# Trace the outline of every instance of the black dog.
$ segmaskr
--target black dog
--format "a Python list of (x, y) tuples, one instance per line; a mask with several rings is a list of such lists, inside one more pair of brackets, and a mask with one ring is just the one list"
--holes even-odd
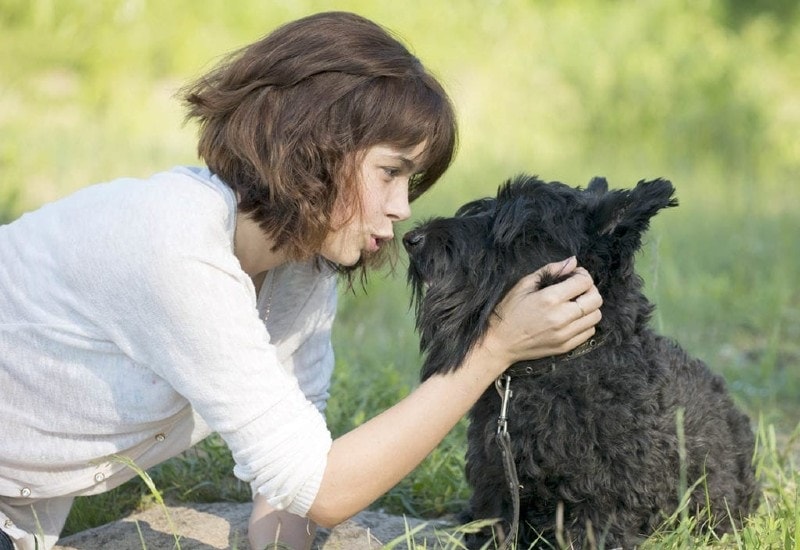
[[(654, 307), (642, 293), (643, 281), (634, 271), (634, 258), (650, 220), (661, 209), (677, 205), (672, 184), (666, 180), (642, 181), (632, 190), (609, 190), (604, 178), (594, 178), (585, 190), (521, 175), (501, 187), (496, 197), (467, 203), (451, 218), (434, 218), (406, 234), (403, 240), (410, 257), (409, 280), (413, 288), (422, 350), (426, 355), (421, 377), (454, 370), (484, 332), (496, 305), (517, 280), (545, 264), (574, 255), (591, 274), (605, 302), (595, 338), (568, 355), (515, 364), (509, 371), (512, 395), (508, 403), (508, 432), (519, 478), (519, 549), (544, 542), (557, 547), (557, 537), (578, 548), (592, 541), (607, 548), (632, 547), (641, 542), (678, 509), (680, 487), (688, 490), (687, 512), (696, 518), (698, 527), (722, 533), (737, 525), (757, 507), (759, 491), (753, 469), (754, 438), (748, 418), (733, 405), (721, 378), (671, 340), (654, 333), (648, 325)], [(490, 387), (471, 410), (466, 475), (472, 488), (471, 514), (474, 519), (501, 518), (505, 523), (495, 534), (507, 533), (513, 514), (512, 499), (496, 438), (501, 401), (498, 391)], [(479, 547), (486, 539), (470, 542)]]

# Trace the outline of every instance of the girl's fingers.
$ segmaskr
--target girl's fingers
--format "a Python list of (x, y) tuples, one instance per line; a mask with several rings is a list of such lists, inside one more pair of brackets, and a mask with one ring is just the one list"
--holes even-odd
[[(603, 301), (589, 274), (584, 268), (578, 267), (574, 257), (561, 262), (549, 264), (522, 279), (498, 305), (495, 311), (500, 335), (501, 347), (509, 351), (513, 360), (533, 359), (568, 352), (595, 335), (595, 325), (603, 318), (600, 311)], [(567, 275), (567, 279), (539, 290), (539, 281), (546, 271), (552, 275)]]
[(595, 309), (595, 310), (573, 321), (572, 325), (572, 329), (577, 335), (582, 333), (591, 329), (593, 331), (595, 326), (602, 319), (602, 315), (599, 309)]
[(571, 303), (578, 306), (574, 308), (579, 316), (579, 318), (588, 316), (594, 312), (599, 310), (603, 303), (602, 298), (595, 286), (592, 286), (585, 292), (569, 301), (567, 304)]
[[(589, 316), (600, 308), (603, 302), (602, 298), (594, 284), (591, 276), (584, 268), (577, 266), (576, 259), (572, 257), (564, 261), (548, 264), (522, 279), (517, 288), (523, 298), (526, 293), (537, 292), (544, 303), (560, 310), (559, 315), (566, 323)], [(555, 274), (571, 274), (566, 280), (542, 289), (538, 289), (538, 284), (544, 272)]]
[(534, 289), (538, 288), (538, 284), (542, 277), (546, 273), (556, 276), (566, 275), (572, 273), (577, 267), (577, 261), (574, 256), (565, 260), (548, 264), (547, 264), (526, 277), (531, 280), (532, 288)]
[(591, 338), (595, 333), (595, 328), (593, 324), (590, 327), (580, 332), (568, 340), (565, 341), (554, 353), (554, 355), (559, 355), (571, 351)]

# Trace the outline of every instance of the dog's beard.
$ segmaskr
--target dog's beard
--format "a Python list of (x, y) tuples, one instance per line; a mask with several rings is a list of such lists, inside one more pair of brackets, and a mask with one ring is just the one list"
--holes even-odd
[(423, 380), (434, 374), (443, 374), (455, 370), (462, 362), (473, 346), (480, 342), (488, 328), (495, 307), (506, 289), (502, 287), (483, 285), (476, 286), (475, 282), (460, 278), (427, 281), (415, 278), (412, 282), (416, 313), (416, 326), (420, 339), (420, 350), (425, 356), (422, 371)]

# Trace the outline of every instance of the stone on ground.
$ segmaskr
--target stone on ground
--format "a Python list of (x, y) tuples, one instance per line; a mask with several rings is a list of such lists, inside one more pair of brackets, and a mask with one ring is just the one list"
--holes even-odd
[[(175, 550), (210, 550), (215, 549), (252, 550), (247, 541), (246, 531), (251, 505), (247, 503), (213, 503), (209, 504), (186, 504), (168, 507), (168, 517), (163, 508), (156, 506), (117, 521), (62, 538), (55, 550)], [(400, 538), (402, 543), (392, 546), (398, 550), (407, 548), (406, 539), (412, 531), (415, 545), (420, 548), (432, 549), (437, 547), (437, 536), (443, 540), (445, 536), (440, 530), (448, 526), (446, 522), (435, 520), (429, 522), (367, 510), (331, 530), (318, 530), (314, 550), (374, 550)], [(178, 537), (179, 546), (176, 545), (176, 533)]]

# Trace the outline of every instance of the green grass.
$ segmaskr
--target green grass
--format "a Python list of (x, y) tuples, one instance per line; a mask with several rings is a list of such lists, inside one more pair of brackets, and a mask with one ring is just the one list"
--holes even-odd
[[(173, 95), (183, 82), (200, 74), (223, 54), (256, 38), (283, 22), (321, 9), (349, 9), (384, 22), (410, 43), (417, 54), (440, 77), (454, 98), (462, 125), (458, 159), (440, 184), (414, 206), (415, 219), (451, 212), (467, 199), (492, 194), (502, 180), (522, 170), (577, 185), (604, 174), (613, 186), (626, 187), (643, 178), (666, 176), (674, 181), (682, 205), (656, 217), (637, 264), (658, 311), (653, 324), (724, 375), (736, 399), (759, 424), (758, 469), (764, 483), (764, 505), (744, 530), (722, 541), (692, 539), (688, 524), (657, 535), (652, 547), (793, 548), (800, 543), (797, 498), (797, 421), (800, 411), (800, 257), (797, 253), (800, 158), (800, 83), (798, 11), (791, 2), (750, 3), (735, 0), (611, 2), (497, 0), (490, 9), (479, 0), (386, 2), (348, 1), (263, 2), (107, 0), (0, 0), (0, 209), (0, 223), (87, 184), (120, 176), (143, 176), (179, 163), (195, 163), (194, 128), (182, 126), (182, 112)], [(420, 362), (401, 261), (394, 275), (374, 275), (364, 292), (343, 292), (334, 334), (337, 364), (328, 415), (332, 432), (341, 434), (393, 404), (415, 386)], [(375, 505), (394, 512), (429, 518), (461, 510), (469, 493), (462, 476), (465, 429), (463, 422), (414, 473)], [(166, 501), (249, 500), (249, 489), (232, 477), (230, 452), (216, 436), (148, 473)], [(155, 502), (151, 491), (139, 477), (109, 494), (78, 499), (67, 525), (68, 533), (106, 522)], [(446, 537), (426, 548), (459, 546)]]

